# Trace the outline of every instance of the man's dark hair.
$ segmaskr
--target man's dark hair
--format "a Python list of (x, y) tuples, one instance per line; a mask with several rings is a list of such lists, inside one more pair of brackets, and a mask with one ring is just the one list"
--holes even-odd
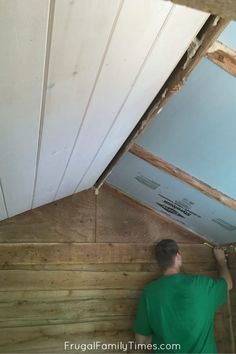
[(170, 239), (164, 239), (157, 243), (157, 244), (155, 248), (155, 252), (157, 261), (159, 265), (162, 270), (165, 270), (170, 267), (173, 266), (175, 257), (179, 251), (179, 249), (177, 244), (174, 240)]

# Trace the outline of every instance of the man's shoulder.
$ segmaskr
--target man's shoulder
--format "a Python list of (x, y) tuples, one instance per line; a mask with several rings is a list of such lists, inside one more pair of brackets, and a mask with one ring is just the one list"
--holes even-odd
[[(214, 279), (206, 275), (198, 274), (192, 274), (180, 273), (179, 275), (178, 273), (178, 278), (181, 282), (188, 283), (204, 284), (208, 284), (209, 282), (214, 281)], [(158, 278), (149, 283), (144, 287), (144, 291), (147, 293), (153, 290), (158, 288), (159, 286), (163, 286), (164, 283), (174, 282), (174, 277), (162, 276)]]

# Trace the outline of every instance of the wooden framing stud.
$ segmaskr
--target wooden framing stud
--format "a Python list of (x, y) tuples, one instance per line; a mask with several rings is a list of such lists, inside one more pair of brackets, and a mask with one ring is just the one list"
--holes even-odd
[(140, 146), (134, 143), (130, 150), (131, 153), (136, 156), (156, 167), (162, 170), (184, 182), (190, 185), (204, 194), (209, 197), (216, 200), (221, 203), (235, 210), (236, 210), (236, 200), (213, 188), (207, 184), (190, 175), (182, 170), (156, 156), (149, 152), (145, 150)]
[(206, 55), (208, 59), (209, 59), (214, 63), (227, 72), (232, 75), (236, 77), (236, 52), (225, 45), (219, 41), (216, 41), (209, 49)]

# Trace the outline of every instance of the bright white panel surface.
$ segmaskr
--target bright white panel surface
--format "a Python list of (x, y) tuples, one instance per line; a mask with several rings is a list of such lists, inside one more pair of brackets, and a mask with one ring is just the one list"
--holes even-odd
[[(63, 180), (57, 194), (57, 199), (61, 198), (67, 195), (74, 193), (80, 181), (86, 172), (115, 121), (127, 100), (130, 92), (135, 84), (143, 65), (156, 38), (166, 18), (171, 7), (169, 3), (153, 0), (136, 0), (135, 2), (131, 1), (125, 1), (121, 10), (106, 56), (105, 60), (84, 121), (77, 141)], [(109, 151), (112, 148), (113, 142), (110, 141)], [(128, 122), (131, 117), (126, 117)]]
[(108, 182), (143, 203), (170, 217), (176, 221), (205, 237), (216, 244), (220, 244), (236, 242), (236, 212), (213, 199), (209, 198), (191, 186), (164, 172), (156, 168), (142, 160), (128, 153), (115, 167), (111, 175), (108, 179)]
[(130, 93), (124, 105), (120, 110), (109, 132), (100, 146), (87, 172), (79, 184), (77, 191), (87, 189), (93, 185), (119, 149), (135, 126), (157, 93), (161, 88), (173, 70), (195, 36), (206, 20), (209, 15), (195, 11), (186, 7), (174, 6), (169, 14), (168, 18), (155, 40), (154, 44), (135, 84)]
[(45, 54), (45, 47), (49, 4), (49, 0), (0, 0), (0, 45), (1, 49), (0, 64), (0, 174), (9, 216), (15, 215), (31, 208), (35, 171), (38, 140), (43, 74)]
[[(56, 2), (54, 17), (49, 72), (45, 112), (36, 187), (33, 206), (38, 206), (53, 201), (64, 172), (73, 149), (74, 142), (84, 119), (95, 87), (100, 73), (100, 69), (112, 29), (121, 4), (120, 0), (74, 0), (60, 0)], [(91, 141), (92, 130), (86, 137), (85, 144), (78, 153), (83, 155)], [(96, 114), (93, 118), (95, 124)], [(84, 168), (79, 165), (79, 170)]]

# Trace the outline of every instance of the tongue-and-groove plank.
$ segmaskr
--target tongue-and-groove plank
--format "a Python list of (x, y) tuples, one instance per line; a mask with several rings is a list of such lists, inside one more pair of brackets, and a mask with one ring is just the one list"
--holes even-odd
[[(64, 166), (65, 170), (56, 197), (58, 199), (74, 193), (78, 185), (82, 179), (94, 158), (116, 119), (120, 119), (119, 112), (128, 99), (129, 92), (135, 84), (142, 66), (149, 54), (151, 48), (163, 25), (172, 6), (170, 3), (165, 3), (153, 0), (137, 0), (135, 4), (131, 1), (124, 1), (121, 8), (116, 21), (111, 31), (109, 40), (106, 44), (106, 52), (100, 64), (100, 70), (94, 83), (84, 115), (84, 120), (81, 125), (68, 163)], [(109, 139), (109, 149), (113, 150), (114, 141)], [(121, 131), (121, 135), (126, 138), (125, 129)], [(96, 171), (94, 171), (94, 179), (98, 178)], [(130, 121), (130, 117), (126, 116), (126, 120)], [(103, 7), (100, 2), (98, 7)], [(139, 115), (136, 119), (140, 119)], [(116, 151), (119, 147), (115, 147)], [(103, 164), (102, 168), (106, 168)]]
[(87, 171), (77, 188), (77, 192), (94, 185), (97, 180), (136, 125), (173, 70), (193, 39), (204, 23), (209, 15), (194, 11), (188, 8), (184, 8), (179, 6), (174, 6), (171, 11), (159, 35), (156, 39), (146, 61), (143, 66), (138, 79), (129, 95), (127, 101), (120, 111), (118, 118), (111, 127), (109, 134), (104, 140)]
[[(36, 188), (33, 203), (34, 207), (48, 203), (54, 200), (61, 180), (71, 154), (75, 140), (85, 116), (98, 78), (110, 38), (123, 2), (119, 0), (109, 1), (92, 0), (80, 1), (61, 0), (56, 2), (55, 6), (49, 64), (48, 80), (46, 94), (45, 115), (44, 113), (39, 159), (38, 171), (36, 181)], [(86, 151), (90, 142), (92, 131), (83, 149), (78, 153), (86, 155)], [(78, 169), (84, 169), (80, 165)]]
[[(0, 65), (0, 163), (1, 181), (9, 216), (15, 215), (31, 208), (32, 197), (37, 153), (43, 78), (45, 54), (45, 47), (47, 32), (49, 5), (49, 0), (13, 0), (0, 0), (0, 44), (1, 48)], [(3, 211), (0, 215), (1, 219), (5, 218), (7, 214)]]
[(42, 0), (8, 1), (0, 0), (1, 7), (0, 22), (0, 44), (3, 49), (0, 61), (1, 68), (0, 87), (2, 91), (0, 102), (1, 106), (0, 139), (0, 175), (4, 196), (0, 202), (2, 206), (0, 213), (1, 219), (18, 214), (30, 209), (50, 202), (91, 186), (95, 182), (129, 134), (145, 110), (202, 26), (207, 18), (208, 14), (173, 5), (169, 2), (150, 0), (129, 1), (125, 0), (72, 0)]

